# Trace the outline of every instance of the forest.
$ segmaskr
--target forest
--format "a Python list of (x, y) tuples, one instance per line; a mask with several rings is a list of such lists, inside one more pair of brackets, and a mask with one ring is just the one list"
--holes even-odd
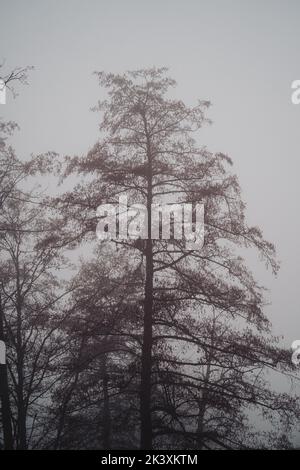
[[(12, 135), (18, 131), (18, 123), (0, 119), (0, 340), (6, 345), (6, 360), (0, 367), (1, 406), (0, 425), (0, 449), (175, 449), (195, 450), (218, 449), (289, 449), (295, 446), (293, 436), (300, 416), (299, 397), (299, 374), (280, 338), (273, 335), (271, 321), (265, 313), (266, 293), (248, 266), (248, 257), (255, 257), (276, 276), (279, 266), (274, 245), (265, 239), (260, 227), (248, 225), (246, 207), (231, 158), (225, 153), (214, 153), (200, 143), (201, 128), (210, 125), (208, 101), (198, 101), (193, 107), (174, 97), (176, 83), (165, 68), (154, 67), (119, 74), (96, 72), (100, 98), (93, 109), (99, 118), (98, 136), (91, 148), (79, 155), (61, 155), (52, 151), (19, 159), (11, 143)], [(170, 213), (170, 238), (151, 238), (152, 204), (204, 204), (204, 246), (190, 245), (187, 238), (175, 236), (174, 219)], [(121, 237), (99, 240), (95, 231), (100, 219), (99, 206), (111, 204), (117, 207), (120, 197), (126, 196), (130, 205), (147, 207), (147, 236)], [(31, 68), (17, 68), (5, 75), (0, 69), (8, 94), (30, 85)], [(45, 191), (46, 181), (51, 187), (51, 191)]]

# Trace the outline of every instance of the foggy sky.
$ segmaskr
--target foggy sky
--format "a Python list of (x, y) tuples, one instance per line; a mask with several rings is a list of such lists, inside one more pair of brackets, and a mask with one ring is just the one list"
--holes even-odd
[(77, 0), (0, 0), (0, 61), (5, 58), (7, 72), (15, 66), (35, 65), (35, 71), (29, 74), (29, 86), (18, 88), (20, 94), (15, 100), (8, 94), (7, 105), (0, 105), (0, 117), (17, 121), (21, 129), (11, 140), (19, 156), (25, 159), (31, 154), (54, 150), (62, 154), (85, 153), (98, 137), (99, 116), (89, 110), (104, 95), (92, 73), (96, 70), (118, 72), (152, 66), (166, 66), (170, 68), (170, 75), (179, 82), (174, 94), (191, 105), (199, 98), (211, 101), (213, 105), (207, 115), (215, 122), (199, 134), (199, 142), (213, 151), (221, 151), (231, 156), (242, 188), (249, 222), (262, 228), (267, 239), (275, 243), (282, 265), (277, 279), (273, 279), (256, 257), (249, 261), (259, 280), (270, 289), (268, 295), (271, 304), (267, 310), (276, 334), (285, 334), (285, 344), (289, 346), (293, 340), (300, 339), (300, 302), (299, 289), (300, 271), (299, 224), (300, 106), (291, 104), (291, 82), (300, 78), (300, 1), (189, 0), (181, 1), (151, 0), (88, 0), (84, 2)]

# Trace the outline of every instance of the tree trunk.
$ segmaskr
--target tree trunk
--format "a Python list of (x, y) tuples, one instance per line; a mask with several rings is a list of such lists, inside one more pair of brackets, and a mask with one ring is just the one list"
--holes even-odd
[(199, 410), (198, 414), (197, 433), (197, 446), (198, 450), (202, 450), (204, 442), (203, 436), (205, 431), (204, 426), (204, 420), (207, 407), (208, 396), (209, 390), (209, 382), (211, 374), (212, 351), (214, 344), (214, 332), (216, 323), (216, 319), (214, 314), (213, 323), (213, 327), (211, 336), (210, 341), (211, 345), (211, 349), (207, 355), (207, 363), (203, 386), (201, 392), (201, 398), (198, 403)]
[(141, 405), (141, 449), (152, 449), (152, 429), (151, 406), (151, 378), (152, 356), (152, 322), (153, 300), (153, 269), (152, 246), (152, 241), (151, 239), (147, 241), (146, 268), (145, 299), (144, 302), (144, 320), (143, 343), (142, 350), (141, 373), (141, 391), (140, 395)]
[[(2, 422), (4, 442), (4, 449), (7, 450), (13, 449), (13, 436), (11, 418), (11, 412), (9, 396), (9, 390), (7, 368), (7, 364), (0, 364), (0, 390), (1, 400)], [(5, 342), (4, 339), (4, 313), (0, 294), (0, 340)]]
[(199, 411), (198, 412), (197, 433), (197, 440), (196, 447), (198, 450), (202, 450), (203, 446), (203, 442), (204, 424), (204, 418), (206, 407), (206, 393), (201, 393), (201, 398), (198, 402), (198, 407)]
[(102, 360), (102, 370), (103, 392), (104, 401), (103, 406), (103, 447), (107, 450), (111, 449), (111, 423), (110, 404), (109, 393), (108, 389), (109, 379), (107, 369), (107, 356), (105, 353)]
[(18, 437), (17, 440), (17, 450), (27, 450), (27, 436), (26, 421), (27, 413), (24, 396), (24, 351), (22, 335), (22, 300), (20, 283), (19, 264), (19, 259), (17, 254), (16, 265), (16, 274), (17, 296), (16, 310), (17, 312), (17, 335), (16, 333), (17, 341), (17, 388), (17, 407), (18, 411), (17, 428)]
[(143, 341), (142, 347), (141, 370), (140, 408), (141, 422), (141, 438), (140, 445), (141, 449), (152, 449), (152, 428), (151, 405), (151, 379), (152, 357), (152, 340), (153, 294), (153, 245), (151, 237), (151, 223), (152, 187), (152, 164), (150, 142), (147, 130), (147, 125), (144, 119), (147, 142), (148, 174), (147, 175), (147, 201), (148, 223), (148, 238), (146, 242), (146, 273), (144, 305)]
[(20, 340), (21, 335), (18, 335), (17, 367), (18, 382), (17, 387), (17, 399), (18, 401), (17, 406), (18, 410), (17, 431), (18, 431), (17, 448), (19, 450), (27, 450), (27, 440), (26, 417), (26, 409), (24, 397), (24, 357), (21, 338)]

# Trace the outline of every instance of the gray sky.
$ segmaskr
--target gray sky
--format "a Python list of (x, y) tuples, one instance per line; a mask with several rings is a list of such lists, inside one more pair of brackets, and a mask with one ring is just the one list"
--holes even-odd
[(300, 288), (299, 208), (300, 106), (291, 104), (291, 81), (300, 78), (300, 1), (248, 0), (169, 0), (85, 0), (0, 0), (0, 60), (5, 59), (7, 71), (17, 65), (34, 65), (36, 69), (30, 75), (30, 86), (20, 89), (20, 95), (14, 100), (9, 95), (7, 105), (0, 105), (0, 116), (17, 121), (22, 128), (12, 140), (17, 152), (24, 159), (31, 153), (54, 150), (62, 154), (83, 153), (96, 141), (99, 116), (89, 110), (103, 94), (91, 72), (98, 70), (118, 72), (151, 66), (168, 66), (171, 74), (178, 82), (176, 95), (192, 105), (197, 98), (210, 100), (213, 105), (209, 113), (215, 124), (203, 130), (199, 140), (211, 150), (227, 153), (233, 158), (235, 171), (239, 177), (250, 223), (262, 227), (266, 237), (275, 243), (283, 266), (275, 281), (254, 258), (250, 263), (259, 278), (270, 289), (269, 298), (272, 303), (268, 310), (275, 332), (284, 334), (288, 346), (294, 339), (300, 339)]

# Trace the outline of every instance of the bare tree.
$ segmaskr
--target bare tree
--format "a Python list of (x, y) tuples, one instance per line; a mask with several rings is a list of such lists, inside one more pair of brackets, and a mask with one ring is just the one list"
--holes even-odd
[(57, 310), (61, 300), (66, 294), (62, 281), (59, 282), (54, 273), (62, 265), (59, 251), (49, 243), (49, 229), (51, 218), (45, 214), (45, 208), (22, 201), (23, 194), (15, 190), (14, 197), (7, 201), (2, 211), (1, 221), (7, 228), (6, 232), (2, 232), (0, 238), (1, 262), (1, 278), (0, 291), (2, 302), (2, 317), (7, 340), (7, 362), (14, 438), (15, 448), (22, 449), (33, 447), (40, 438), (47, 401), (51, 390), (57, 379), (55, 371), (55, 362), (61, 355), (62, 347), (59, 332), (64, 316)]
[(6, 88), (10, 90), (14, 97), (18, 96), (15, 89), (15, 84), (20, 84), (24, 85), (28, 84), (28, 75), (29, 71), (33, 70), (33, 66), (20, 67), (16, 67), (8, 72), (4, 72), (5, 60), (0, 65), (0, 80), (2, 80), (3, 84)]
[[(118, 249), (127, 251), (132, 258), (135, 270), (143, 278), (143, 286), (140, 291), (143, 307), (143, 316), (140, 379), (140, 406), (141, 448), (151, 448), (153, 439), (153, 420), (157, 423), (155, 403), (157, 364), (157, 351), (172, 340), (172, 329), (182, 326), (181, 322), (193, 321), (213, 308), (260, 331), (268, 331), (269, 323), (263, 312), (263, 292), (247, 268), (241, 255), (244, 249), (249, 247), (257, 251), (276, 274), (277, 268), (274, 246), (265, 240), (257, 227), (249, 227), (246, 222), (243, 203), (237, 178), (230, 171), (231, 159), (222, 153), (213, 154), (204, 147), (200, 147), (193, 136), (206, 123), (205, 112), (210, 103), (201, 100), (195, 107), (188, 107), (181, 101), (169, 98), (169, 91), (176, 83), (165, 75), (166, 70), (153, 68), (120, 75), (97, 73), (101, 85), (108, 89), (108, 99), (99, 103), (97, 107), (103, 114), (100, 129), (102, 133), (101, 140), (83, 157), (68, 158), (64, 178), (73, 173), (87, 177), (87, 181), (80, 182), (75, 189), (56, 199), (55, 204), (63, 211), (62, 225), (70, 224), (73, 232), (63, 241), (73, 247), (94, 232), (97, 223), (96, 210), (101, 203), (118, 203), (118, 197), (126, 192), (131, 203), (141, 203), (147, 206), (147, 239), (115, 239)], [(179, 240), (174, 238), (174, 224), (170, 240), (151, 239), (152, 215), (150, 206), (154, 203), (196, 203), (201, 201), (205, 206), (205, 242), (201, 251), (191, 248), (184, 236)], [(201, 440), (201, 418), (199, 418), (199, 443)], [(180, 344), (180, 336), (174, 334), (174, 339)], [(238, 355), (239, 348), (231, 352)]]
[[(275, 274), (278, 270), (274, 246), (265, 240), (259, 228), (247, 226), (240, 188), (229, 157), (221, 153), (214, 154), (198, 144), (197, 137), (206, 120), (207, 101), (201, 101), (193, 108), (169, 97), (175, 81), (166, 76), (166, 69), (153, 68), (117, 75), (98, 72), (99, 84), (108, 90), (108, 97), (96, 107), (102, 114), (100, 139), (87, 155), (65, 159), (63, 166), (53, 151), (21, 163), (7, 143), (7, 135), (14, 130), (15, 124), (1, 124), (0, 151), (0, 250), (1, 254), (0, 317), (0, 339), (4, 338), (8, 345), (7, 366), (1, 367), (2, 422), (5, 448), (30, 448), (182, 448), (186, 449), (254, 447), (261, 438), (261, 446), (267, 446), (271, 434), (259, 435), (248, 423), (249, 412), (259, 413), (278, 428), (277, 446), (289, 447), (288, 433), (300, 414), (296, 395), (276, 392), (269, 387), (265, 372), (280, 374), (288, 378), (292, 375), (288, 354), (271, 334), (271, 326), (264, 312), (264, 291), (247, 267), (243, 255), (247, 248), (257, 253)], [(116, 204), (125, 193), (130, 204), (143, 204), (147, 210), (145, 236), (138, 232), (141, 227), (139, 212), (129, 223), (138, 235), (131, 237), (120, 235), (120, 218), (116, 219), (117, 234), (112, 242), (96, 242), (97, 208), (102, 203)], [(162, 226), (156, 237), (152, 236), (153, 219), (152, 204), (193, 204), (192, 222), (195, 227), (195, 204), (204, 203), (205, 238), (203, 248), (190, 244), (185, 230), (176, 235), (176, 217), (172, 209), (164, 221), (169, 226), (169, 236), (164, 237)], [(55, 198), (42, 198), (33, 193), (22, 191), (20, 183), (25, 176), (58, 171), (63, 179), (77, 174), (79, 181), (70, 191)], [(87, 241), (94, 247), (92, 260), (78, 263), (79, 268), (68, 284), (56, 276), (62, 266), (61, 249), (84, 246)], [(7, 77), (9, 84), (26, 72), (21, 70)]]

